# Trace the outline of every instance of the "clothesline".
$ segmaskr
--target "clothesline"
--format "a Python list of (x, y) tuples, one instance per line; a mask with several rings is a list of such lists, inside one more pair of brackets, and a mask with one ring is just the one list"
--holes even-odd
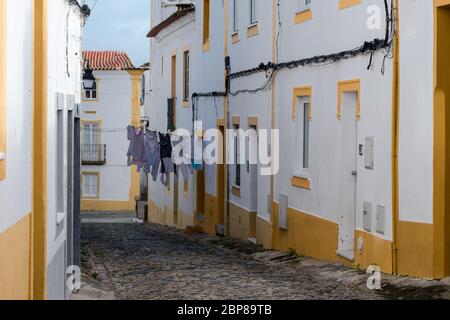
[(193, 175), (195, 169), (202, 169), (194, 164), (187, 164), (184, 162), (180, 165), (176, 166), (173, 157), (172, 133), (163, 133), (146, 129), (142, 125), (139, 129), (130, 125), (127, 128), (127, 138), (130, 142), (127, 154), (127, 162), (128, 166), (136, 165), (138, 173), (142, 171), (147, 174), (151, 174), (154, 182), (156, 182), (159, 174), (161, 183), (167, 187), (169, 182), (169, 177), (171, 173), (178, 174), (179, 168), (185, 181), (189, 181), (189, 174)]

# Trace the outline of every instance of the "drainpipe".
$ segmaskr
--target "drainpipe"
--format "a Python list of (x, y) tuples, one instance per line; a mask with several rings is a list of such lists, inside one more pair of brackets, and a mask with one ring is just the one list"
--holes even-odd
[[(272, 3), (272, 24), (272, 63), (278, 63), (277, 46), (277, 30), (279, 22), (278, 19), (278, 7), (280, 4), (280, 0), (273, 0)], [(270, 208), (272, 229), (271, 232), (271, 243), (272, 249), (274, 246), (274, 239), (276, 234), (275, 215), (274, 209), (275, 191), (275, 177), (272, 171), (270, 186)], [(275, 131), (276, 121), (276, 73), (272, 77), (272, 88), (271, 92), (272, 96), (271, 121), (271, 129)], [(273, 141), (271, 141), (271, 151), (273, 151)], [(273, 160), (273, 154), (272, 156), (272, 162)], [(276, 72), (275, 69), (273, 72)]]
[(226, 138), (226, 134), (228, 129), (231, 125), (230, 113), (229, 108), (229, 102), (230, 80), (229, 76), (231, 69), (230, 62), (230, 58), (228, 54), (228, 0), (224, 0), (224, 59), (225, 63), (224, 78), (225, 91), (224, 100), (224, 114), (225, 122), (224, 126), (225, 140), (225, 146), (224, 144), (225, 151), (223, 154), (224, 159), (223, 160), (225, 164), (224, 166), (225, 170), (224, 176), (225, 180), (225, 190), (226, 194), (224, 197), (225, 204), (224, 202), (224, 220), (225, 224), (224, 229), (224, 235), (228, 237), (230, 236), (230, 229), (231, 225), (230, 216), (230, 178), (231, 180), (230, 171), (230, 167), (227, 162), (225, 157), (227, 157), (228, 151), (228, 141)]
[(399, 188), (398, 181), (399, 183), (398, 162), (399, 138), (400, 99), (399, 92), (399, 35), (399, 12), (398, 7), (399, 1), (395, 0), (395, 7), (394, 11), (395, 15), (394, 55), (393, 72), (393, 90), (392, 94), (393, 98), (392, 121), (392, 135), (393, 139), (392, 152), (392, 178), (393, 192), (392, 196), (393, 206), (393, 237), (392, 260), (392, 270), (394, 274), (398, 274), (398, 232), (399, 210)]

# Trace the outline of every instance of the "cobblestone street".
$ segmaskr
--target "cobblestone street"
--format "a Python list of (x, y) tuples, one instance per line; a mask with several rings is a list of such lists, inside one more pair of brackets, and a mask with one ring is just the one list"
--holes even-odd
[(264, 251), (250, 243), (203, 235), (187, 235), (181, 231), (161, 226), (132, 223), (132, 216), (124, 215), (116, 216), (101, 214), (85, 214), (82, 226), (82, 251), (83, 287), (78, 298), (83, 298), (83, 290), (91, 290), (107, 293), (103, 295), (99, 294), (95, 298), (140, 300), (179, 299), (199, 300), (208, 299), (341, 299), (441, 299), (450, 298), (448, 281), (429, 281), (389, 276), (382, 277), (383, 289), (378, 291), (368, 290), (366, 284), (368, 275), (333, 263), (323, 262), (272, 251)]

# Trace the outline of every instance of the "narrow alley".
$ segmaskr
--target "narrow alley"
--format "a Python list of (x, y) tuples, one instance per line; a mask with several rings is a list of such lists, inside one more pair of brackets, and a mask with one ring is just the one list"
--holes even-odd
[(89, 299), (148, 300), (159, 300), (254, 299), (284, 300), (303, 299), (449, 299), (450, 286), (448, 282), (427, 281), (383, 275), (382, 280), (382, 290), (367, 290), (368, 275), (333, 263), (320, 261), (272, 251), (265, 251), (248, 242), (226, 239), (200, 234), (190, 234), (171, 228), (157, 225), (133, 223), (133, 215), (124, 214), (90, 213), (82, 215), (82, 258), (83, 286), (80, 292), (74, 299)]

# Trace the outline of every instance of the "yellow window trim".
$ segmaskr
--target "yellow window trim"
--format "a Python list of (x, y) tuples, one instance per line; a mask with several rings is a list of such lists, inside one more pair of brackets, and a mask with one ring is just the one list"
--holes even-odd
[(231, 37), (231, 40), (232, 44), (235, 44), (239, 42), (240, 40), (239, 34), (238, 32), (234, 32)]
[(97, 196), (86, 196), (82, 195), (81, 198), (84, 199), (89, 199), (91, 200), (96, 199), (100, 199), (100, 174), (99, 172), (89, 171), (83, 171), (81, 174), (81, 190), (83, 190), (83, 183), (84, 185), (83, 176), (86, 175), (96, 175), (98, 178), (97, 192)]
[(295, 176), (291, 178), (291, 182), (292, 186), (297, 188), (311, 190), (311, 182), (309, 179), (297, 177), (298, 176)]
[(86, 124), (98, 124), (99, 130), (98, 135), (99, 139), (99, 143), (101, 146), (102, 142), (103, 123), (103, 120), (101, 119), (97, 120), (81, 120), (81, 143), (84, 143), (84, 137), (83, 133), (84, 127)]
[(226, 123), (224, 118), (219, 118), (221, 119), (217, 119), (217, 127), (225, 127)]
[(310, 101), (310, 107), (308, 116), (309, 120), (312, 120), (312, 104), (313, 106), (312, 99), (312, 86), (304, 86), (300, 87), (295, 87), (293, 90), (292, 114), (293, 121), (294, 120), (295, 120), (297, 116), (297, 99), (303, 97), (309, 97)]
[[(202, 48), (203, 52), (206, 52), (210, 50), (211, 28), (211, 14), (210, 16), (211, 8), (211, 1), (209, 0), (203, 0), (202, 7)], [(206, 3), (208, 3), (208, 12), (206, 12), (205, 7), (206, 7)]]
[(202, 48), (203, 52), (208, 52), (210, 49), (210, 41), (208, 38), (207, 42), (202, 45)]
[(247, 31), (247, 38), (253, 37), (259, 34), (259, 26), (258, 24), (254, 24), (250, 26), (248, 26)]
[(6, 178), (6, 155), (7, 133), (7, 119), (6, 121), (7, 113), (6, 86), (6, 26), (6, 0), (0, 0), (0, 153), (3, 153), (5, 158), (4, 160), (0, 160), (0, 181)]
[(248, 124), (249, 126), (253, 126), (257, 128), (258, 130), (259, 126), (259, 121), (258, 117), (254, 116), (249, 116), (248, 119)]
[(232, 188), (232, 194), (236, 197), (240, 198), (241, 196), (241, 188), (235, 185), (233, 185)]
[(359, 5), (362, 3), (362, 0), (340, 0), (339, 3), (339, 10), (344, 10), (354, 6)]
[(184, 181), (184, 188), (183, 186), (184, 192), (184, 198), (187, 200), (189, 196), (189, 181)]
[(313, 19), (313, 13), (311, 9), (309, 9), (304, 11), (296, 13), (294, 17), (294, 24), (299, 24)]
[(97, 111), (84, 111), (85, 114), (97, 114)]
[(340, 81), (338, 84), (338, 100), (337, 117), (340, 121), (342, 117), (342, 111), (341, 107), (342, 101), (342, 97), (343, 93), (348, 92), (353, 92), (357, 93), (357, 98), (356, 119), (360, 120), (361, 116), (360, 99), (361, 94), (360, 93), (360, 81), (361, 80), (357, 79), (356, 80)]

